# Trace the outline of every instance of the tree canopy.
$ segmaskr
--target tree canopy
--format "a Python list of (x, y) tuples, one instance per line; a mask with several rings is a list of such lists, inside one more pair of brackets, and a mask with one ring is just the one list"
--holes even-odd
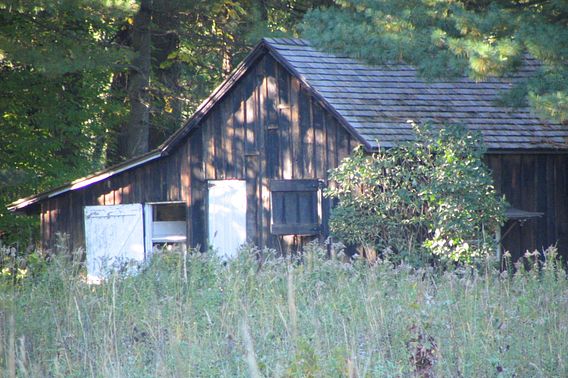
[(568, 122), (568, 7), (565, 0), (335, 0), (335, 6), (312, 10), (306, 14), (302, 27), (303, 36), (323, 48), (341, 52), (377, 64), (389, 62), (405, 62), (416, 66), (425, 77), (444, 77), (466, 74), (478, 81), (490, 76), (501, 76), (517, 69), (528, 55), (538, 59), (542, 64), (540, 69), (505, 98), (510, 105), (520, 105), (528, 101), (537, 111), (546, 117), (562, 122)]

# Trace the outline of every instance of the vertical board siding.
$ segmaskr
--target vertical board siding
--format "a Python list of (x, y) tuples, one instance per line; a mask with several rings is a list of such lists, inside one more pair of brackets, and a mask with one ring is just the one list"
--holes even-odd
[(191, 217), (188, 221), (192, 224), (190, 226), (189, 241), (190, 245), (196, 246), (199, 245), (202, 249), (206, 249), (206, 206), (205, 202), (207, 185), (204, 177), (203, 156), (203, 149), (202, 138), (203, 127), (198, 127), (189, 137), (189, 154), (190, 176)]
[[(513, 260), (517, 259), (523, 255), (525, 251), (543, 250), (551, 245), (557, 244), (560, 252), (564, 258), (568, 257), (568, 241), (566, 237), (565, 228), (568, 210), (568, 183), (566, 179), (568, 168), (568, 155), (562, 154), (492, 154), (487, 156), (486, 160), (492, 172), (495, 183), (496, 190), (505, 195), (506, 199), (511, 206), (519, 209), (544, 213), (542, 217), (534, 219), (528, 219), (522, 226), (517, 222), (510, 233), (503, 239), (503, 248), (511, 253)], [(504, 231), (513, 225), (514, 221), (508, 221), (503, 228)]]
[(232, 101), (232, 112), (234, 132), (233, 152), (234, 160), (234, 168), (233, 177), (241, 179), (245, 178), (244, 169), (244, 123), (245, 119), (244, 114), (244, 93), (243, 86), (242, 84), (235, 89), (235, 95), (231, 97)]
[(259, 140), (259, 159), (258, 163), (259, 171), (258, 193), (259, 219), (258, 218), (259, 235), (262, 246), (273, 246), (273, 239), (269, 229), (270, 221), (270, 203), (269, 182), (267, 166), (267, 156), (273, 152), (267, 150), (266, 140), (270, 123), (269, 114), (269, 107), (271, 103), (268, 93), (269, 85), (269, 72), (273, 72), (273, 66), (275, 62), (265, 56), (256, 67), (257, 73), (257, 78), (259, 79), (258, 88), (258, 94), (259, 118), (258, 123), (260, 127), (258, 136)]
[[(340, 125), (336, 118), (303, 87), (299, 81), (269, 55), (265, 55), (235, 84), (188, 135), (186, 141), (177, 147), (167, 156), (147, 163), (75, 192), (66, 193), (58, 197), (44, 201), (41, 206), (41, 232), (46, 248), (53, 248), (56, 232), (72, 233), (70, 243), (74, 248), (84, 245), (83, 207), (87, 205), (104, 205), (178, 200), (186, 202), (188, 218), (188, 241), (190, 245), (198, 244), (205, 248), (207, 239), (207, 180), (220, 179), (246, 179), (247, 206), (246, 217), (247, 239), (260, 246), (280, 246), (295, 249), (310, 238), (285, 236), (278, 238), (270, 233), (272, 206), (280, 208), (283, 212), (287, 204), (277, 199), (271, 202), (269, 188), (270, 179), (320, 179), (328, 186), (328, 171), (334, 168), (358, 145), (358, 141)], [(529, 211), (544, 212), (544, 217), (527, 221), (523, 228), (516, 226), (504, 242), (504, 247), (519, 256), (527, 249), (540, 249), (556, 242), (565, 258), (568, 253), (568, 155), (554, 154), (492, 154), (485, 157), (492, 170), (497, 191), (505, 195), (512, 206)], [(323, 237), (329, 235), (328, 221), (333, 203), (328, 198), (322, 198)], [(303, 212), (310, 207), (307, 198), (300, 200), (305, 205), (293, 212), (299, 220), (307, 217)]]
[(300, 85), (299, 80), (292, 76), (290, 82), (290, 111), (291, 131), (290, 135), (291, 141), (291, 154), (292, 176), (293, 179), (298, 179), (303, 178), (303, 167), (300, 160), (303, 155), (299, 119), (299, 108), (298, 103), (299, 99)]
[(278, 77), (277, 83), (278, 99), (278, 124), (279, 136), (278, 143), (280, 150), (281, 178), (286, 179), (292, 179), (292, 146), (291, 123), (290, 85), (290, 75), (282, 66), (278, 65), (277, 73)]
[(265, 106), (266, 110), (266, 152), (266, 174), (268, 178), (280, 178), (281, 174), (279, 132), (279, 125), (278, 104), (279, 102), (277, 86), (277, 68), (275, 63), (267, 58), (265, 65), (266, 69), (266, 102)]
[(313, 125), (311, 124), (310, 109), (310, 105), (311, 99), (308, 95), (306, 89), (302, 87), (300, 90), (298, 107), (299, 117), (301, 155), (298, 160), (300, 176), (299, 178), (313, 178)]

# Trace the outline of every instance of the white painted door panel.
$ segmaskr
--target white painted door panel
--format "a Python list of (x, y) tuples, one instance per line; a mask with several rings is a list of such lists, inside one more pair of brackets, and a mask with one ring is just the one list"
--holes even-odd
[(86, 206), (84, 210), (87, 266), (88, 278), (96, 280), (103, 277), (103, 269), (105, 265), (109, 266), (117, 262), (131, 260), (144, 261), (144, 232), (142, 204), (129, 204), (127, 205), (97, 206)]
[(208, 219), (209, 243), (218, 254), (223, 258), (230, 258), (236, 256), (239, 247), (246, 242), (246, 182), (243, 180), (218, 180), (216, 181), (209, 181), (208, 200)]

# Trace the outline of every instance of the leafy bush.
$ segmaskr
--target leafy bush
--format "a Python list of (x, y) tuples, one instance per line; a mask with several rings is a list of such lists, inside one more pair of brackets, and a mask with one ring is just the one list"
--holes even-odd
[(504, 221), (505, 200), (498, 197), (493, 186), (491, 175), (482, 160), (485, 151), (479, 137), (458, 126), (449, 126), (436, 130), (428, 126), (421, 126), (414, 124), (415, 140), (369, 155), (359, 147), (331, 173), (330, 178), (336, 184), (326, 190), (325, 195), (340, 200), (331, 215), (330, 226), (332, 233), (346, 242), (362, 245), (368, 255), (372, 255), (377, 248), (381, 250), (390, 249), (405, 255), (422, 250), (444, 259), (469, 263), (490, 251), (493, 246), (493, 232)]

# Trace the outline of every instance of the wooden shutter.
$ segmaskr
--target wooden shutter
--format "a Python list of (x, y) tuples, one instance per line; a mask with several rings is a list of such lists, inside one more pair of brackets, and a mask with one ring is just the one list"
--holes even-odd
[(272, 212), (271, 233), (277, 235), (318, 235), (321, 229), (320, 224), (318, 206), (319, 208), (319, 194), (320, 182), (317, 180), (271, 180), (270, 185), (272, 204)]
[(115, 263), (129, 260), (144, 261), (144, 234), (142, 208), (142, 204), (130, 204), (126, 205), (98, 206), (88, 206), (84, 207), (86, 251), (87, 270), (90, 279), (102, 279), (105, 265), (110, 266)]

